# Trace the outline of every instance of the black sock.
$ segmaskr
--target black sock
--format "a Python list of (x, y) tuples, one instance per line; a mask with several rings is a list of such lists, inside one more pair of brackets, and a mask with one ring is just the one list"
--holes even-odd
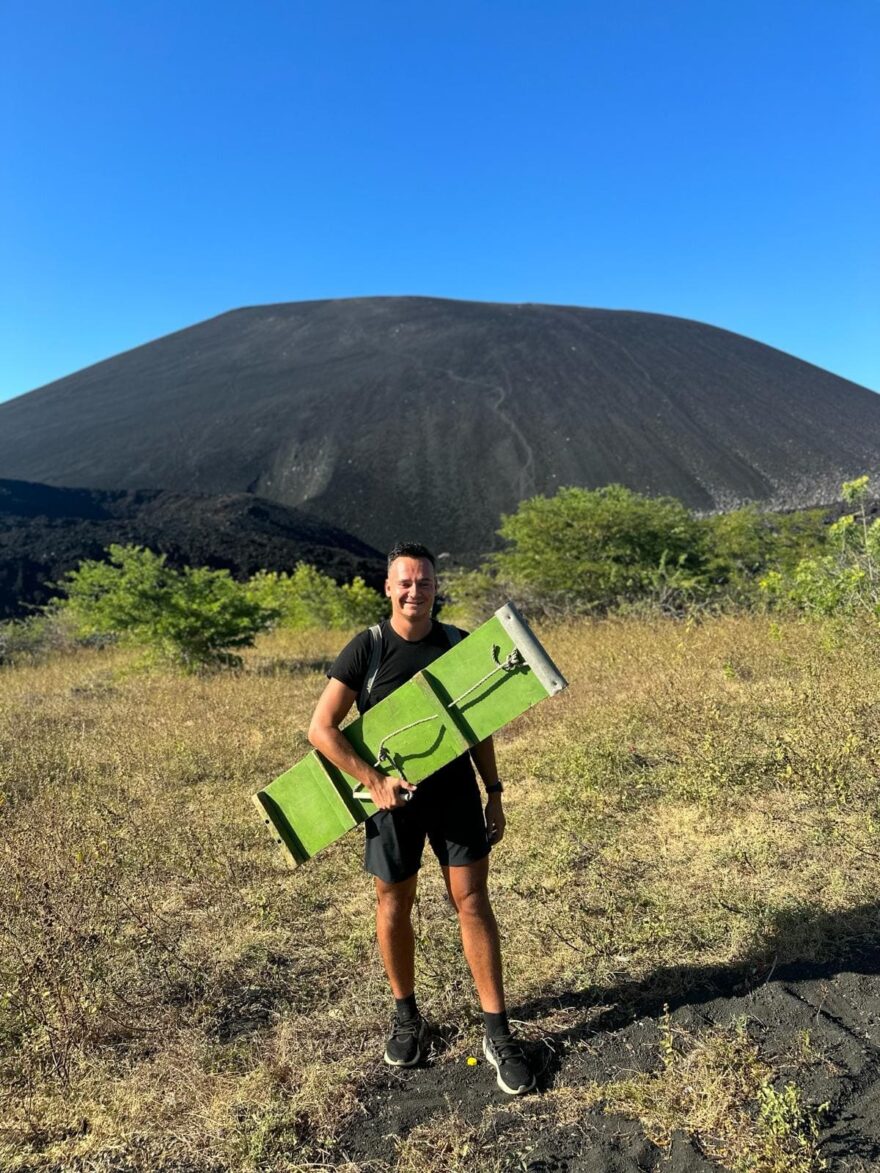
[(404, 1022), (417, 1018), (419, 1013), (416, 1005), (415, 994), (413, 993), (406, 997), (399, 999), (395, 999), (396, 1005), (396, 1011), (399, 1021)]
[(484, 1022), (487, 1035), (494, 1038), (511, 1034), (506, 1011), (502, 1011), (497, 1013), (483, 1012)]

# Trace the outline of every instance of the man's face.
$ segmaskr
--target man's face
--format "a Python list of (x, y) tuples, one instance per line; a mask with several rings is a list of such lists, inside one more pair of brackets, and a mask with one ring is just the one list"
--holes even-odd
[(389, 568), (384, 591), (391, 601), (393, 613), (404, 616), (409, 620), (415, 620), (431, 616), (437, 585), (434, 569), (428, 559), (402, 556), (396, 559)]

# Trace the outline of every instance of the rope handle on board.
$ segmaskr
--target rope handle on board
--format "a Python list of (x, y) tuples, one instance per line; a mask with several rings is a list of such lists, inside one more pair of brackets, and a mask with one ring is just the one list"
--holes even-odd
[[(514, 647), (503, 662), (499, 660), (500, 649), (495, 645), (492, 653), (495, 666), (473, 685), (457, 697), (448, 702), (447, 709), (458, 707), (463, 700), (499, 672), (509, 673), (514, 671), (525, 662), (518, 648)], [(395, 764), (386, 743), (393, 738), (422, 724), (437, 720), (439, 715), (434, 714), (403, 726), (387, 734), (382, 740), (378, 748), (376, 760), (373, 764), (374, 768), (380, 768), (384, 765), (394, 768)], [(353, 798), (363, 801), (371, 800), (371, 795), (364, 787), (351, 793)], [(401, 791), (402, 801), (409, 801), (413, 795), (410, 791)], [(396, 766), (403, 781), (407, 780), (401, 766)]]

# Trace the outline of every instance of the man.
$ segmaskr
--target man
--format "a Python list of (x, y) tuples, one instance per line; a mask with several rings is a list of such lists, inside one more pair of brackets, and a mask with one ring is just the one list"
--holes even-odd
[[(365, 869), (374, 876), (377, 898), (377, 938), (396, 1006), (384, 1059), (393, 1066), (414, 1066), (423, 1058), (427, 1027), (417, 1008), (414, 990), (414, 937), (411, 914), (426, 836), (438, 860), (459, 920), (463, 947), (479, 996), (485, 1024), (483, 1051), (496, 1071), (498, 1086), (509, 1095), (523, 1094), (536, 1082), (518, 1042), (512, 1038), (506, 1015), (498, 931), (487, 890), (489, 846), (501, 842), (505, 826), (502, 798), (491, 737), (420, 783), (418, 787), (386, 776), (359, 757), (339, 729), (354, 702), (365, 712), (450, 648), (450, 632), (432, 618), (437, 588), (435, 558), (422, 544), (397, 544), (389, 554), (385, 592), (391, 602), (391, 618), (381, 624), (381, 659), (370, 688), (368, 682), (373, 641), (370, 631), (360, 633), (343, 649), (328, 673), (329, 681), (316, 707), (309, 730), (309, 741), (318, 751), (368, 789), (379, 811), (366, 823)], [(484, 812), (471, 760), (481, 776), (488, 796)]]

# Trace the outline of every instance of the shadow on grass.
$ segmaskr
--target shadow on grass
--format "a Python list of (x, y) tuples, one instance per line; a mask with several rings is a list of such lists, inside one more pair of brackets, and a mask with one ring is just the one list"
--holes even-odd
[[(604, 1049), (609, 1044), (608, 1060), (615, 1066), (615, 1040), (635, 1023), (660, 1019), (668, 1007), (670, 1013), (686, 1008), (700, 1015), (699, 1006), (716, 1001), (752, 997), (755, 1017), (771, 1027), (776, 1016), (773, 993), (780, 986), (802, 999), (804, 983), (829, 981), (842, 973), (872, 976), (880, 975), (880, 906), (871, 903), (837, 914), (803, 909), (780, 914), (773, 929), (754, 952), (733, 965), (687, 965), (659, 967), (642, 980), (564, 991), (517, 1005), (510, 1015), (527, 1022), (559, 1008), (583, 1012), (583, 1018), (567, 1030), (548, 1033), (541, 1044), (530, 1044), (530, 1054), (539, 1076), (539, 1090), (547, 1090), (565, 1064), (570, 1045), (591, 1040)], [(828, 1078), (818, 1098), (836, 1101), (824, 1128), (827, 1153), (880, 1161), (880, 1144), (867, 1120), (874, 1111), (849, 1101), (849, 1091), (844, 1096), (837, 1080)], [(864, 1002), (851, 996), (849, 1022), (843, 1022), (831, 1013), (831, 1023), (848, 1034), (850, 1046), (859, 1052), (864, 1070), (853, 1083), (853, 1093), (860, 1088), (873, 1099), (872, 1085), (880, 1099), (880, 1052), (866, 1031), (880, 1002), (880, 984), (864, 993)], [(805, 1001), (802, 1028), (811, 1032), (818, 1027), (819, 1010)], [(796, 983), (800, 990), (787, 990)]]
[(842, 970), (873, 975), (880, 974), (880, 905), (863, 905), (839, 914), (806, 910), (780, 914), (771, 934), (762, 942), (760, 950), (731, 965), (683, 965), (657, 968), (643, 980), (559, 992), (518, 1005), (510, 1013), (517, 1018), (529, 1020), (555, 1008), (591, 1009), (605, 1007), (587, 1026), (575, 1028), (563, 1036), (572, 1039), (623, 1028), (639, 1018), (660, 1016), (668, 1005), (670, 1013), (683, 1006), (695, 1006), (718, 998), (741, 997), (772, 981), (781, 983), (830, 978)]

